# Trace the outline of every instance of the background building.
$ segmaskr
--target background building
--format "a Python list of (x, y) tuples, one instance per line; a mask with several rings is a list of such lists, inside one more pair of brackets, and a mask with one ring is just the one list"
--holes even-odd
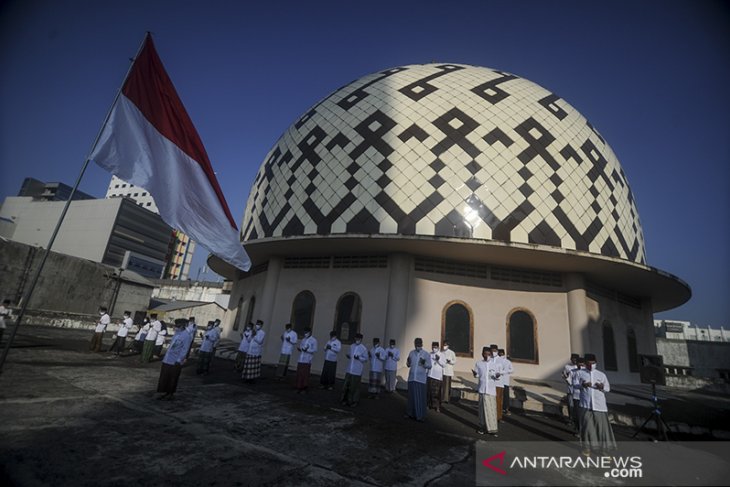
[[(172, 230), (158, 215), (143, 208), (126, 198), (72, 201), (53, 246), (53, 251), (121, 268), (125, 260), (125, 252), (130, 251), (126, 268), (146, 277), (159, 278), (164, 270), (169, 249)], [(65, 203), (61, 201), (38, 201), (30, 197), (7, 197), (0, 208), (0, 236), (33, 246), (45, 248), (59, 219)]]
[[(680, 279), (646, 265), (643, 234), (634, 196), (622, 167), (601, 134), (565, 100), (528, 80), (497, 70), (458, 64), (430, 64), (396, 67), (365, 76), (323, 98), (290, 126), (265, 158), (251, 188), (242, 225), (242, 237), (255, 267), (243, 275), (213, 256), (208, 259), (212, 269), (234, 280), (226, 329), (233, 338), (245, 318), (264, 319), (272, 337), (290, 320), (298, 331), (309, 325), (322, 343), (333, 328), (347, 344), (358, 330), (370, 338), (394, 339), (407, 351), (417, 336), (427, 342), (449, 340), (459, 359), (455, 369), (468, 372), (486, 344), (496, 343), (505, 347), (520, 377), (557, 378), (570, 353), (595, 353), (612, 381), (639, 382), (638, 354), (657, 353), (652, 314), (678, 306), (690, 299), (690, 288)], [(266, 345), (264, 360), (276, 361), (280, 342), (271, 338)], [(322, 367), (322, 356), (317, 357), (312, 368)]]
[[(19, 191), (18, 196), (32, 197), (34, 200), (55, 201), (66, 201), (70, 198), (73, 188), (63, 183), (57, 182), (46, 183), (33, 178), (25, 178)], [(73, 200), (79, 200), (94, 199), (94, 197), (78, 190), (75, 190)]]
[[(163, 278), (170, 279), (186, 280), (188, 278), (195, 248), (195, 242), (191, 240), (188, 236), (176, 230), (173, 230), (173, 238), (169, 252)], [(130, 199), (138, 205), (158, 214), (159, 212), (153, 198), (145, 189), (137, 187), (113, 175), (106, 193), (106, 198), (116, 198), (125, 197)]]

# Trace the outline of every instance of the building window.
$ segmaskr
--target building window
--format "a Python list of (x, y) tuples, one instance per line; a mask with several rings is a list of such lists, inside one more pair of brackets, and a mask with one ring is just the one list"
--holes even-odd
[(138, 197), (139, 193), (134, 193), (134, 197)]
[(512, 361), (526, 363), (539, 364), (537, 333), (537, 326), (536, 321), (532, 313), (525, 309), (515, 309), (508, 315), (507, 324), (507, 354)]
[(242, 311), (244, 298), (242, 297), (241, 297), (238, 302), (237, 310), (236, 315), (233, 326), (233, 330), (235, 331), (239, 330), (240, 324), (241, 313)]
[(146, 204), (147, 207), (151, 206), (151, 204), (152, 203), (148, 202)]
[(316, 301), (314, 295), (309, 291), (301, 291), (294, 299), (292, 305), (290, 322), (294, 331), (301, 337), (304, 335), (304, 330), (307, 328), (313, 329), (313, 320)]
[(114, 188), (118, 188), (121, 186), (118, 184), (114, 186)]
[(604, 369), (608, 371), (618, 371), (617, 363), (615, 341), (612, 325), (608, 321), (604, 322), (602, 327), (603, 347), (603, 351)]
[(442, 312), (442, 325), (441, 342), (448, 341), (451, 350), (455, 352), (457, 356), (468, 357), (473, 357), (473, 313), (466, 303), (459, 301), (452, 301), (447, 303)]
[(629, 360), (629, 368), (630, 372), (639, 372), (639, 362), (637, 342), (636, 336), (635, 332), (633, 328), (628, 328), (627, 335), (628, 356)]
[(124, 184), (121, 184), (123, 185), (120, 187), (124, 188), (128, 185)]
[(143, 196), (147, 196), (147, 192), (143, 192), (142, 195)]
[(355, 339), (355, 335), (360, 331), (360, 321), (362, 305), (360, 297), (354, 293), (346, 293), (339, 298), (336, 309), (334, 329), (343, 343), (353, 343)]

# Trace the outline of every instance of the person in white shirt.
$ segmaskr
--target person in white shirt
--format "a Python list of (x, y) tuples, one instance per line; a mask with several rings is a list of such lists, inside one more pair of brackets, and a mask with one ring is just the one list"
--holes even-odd
[(496, 405), (496, 382), (500, 374), (496, 362), (492, 356), (490, 347), (483, 347), (482, 354), (482, 360), (476, 362), (472, 370), (474, 377), (478, 379), (479, 407), (479, 427), (477, 431), (480, 434), (488, 433), (494, 437), (498, 437), (497, 403)]
[(248, 383), (253, 384), (261, 375), (261, 358), (266, 334), (263, 329), (263, 320), (257, 320), (254, 328), (254, 332), (244, 364), (242, 375), (242, 379)]
[(341, 343), (337, 336), (337, 332), (333, 330), (330, 333), (330, 338), (325, 347), (325, 358), (320, 380), (321, 388), (333, 391), (336, 377), (337, 362), (338, 354), (341, 349)]
[(503, 415), (510, 415), (510, 380), (514, 370), (512, 362), (508, 358), (505, 353), (505, 350), (500, 348), (498, 351), (498, 355), (501, 360), (502, 372), (501, 378), (503, 385), (503, 390), (502, 411)]
[(610, 384), (605, 374), (596, 368), (597, 364), (595, 354), (585, 354), (586, 368), (579, 372), (581, 386), (580, 403), (582, 417), (580, 431), (580, 436), (584, 454), (589, 455), (595, 452), (601, 454), (617, 448), (615, 439), (609, 419), (605, 394), (610, 391)]
[(131, 318), (131, 311), (124, 311), (123, 315), (123, 319), (121, 323), (119, 323), (119, 328), (117, 332), (115, 341), (109, 349), (109, 352), (115, 352), (115, 355), (118, 357), (120, 353), (124, 350), (126, 339), (133, 325), (133, 322)]
[(143, 320), (143, 324), (139, 325), (139, 329), (134, 338), (133, 343), (131, 349), (136, 352), (141, 354), (146, 336), (149, 329), (149, 317), (146, 316)]
[(383, 378), (384, 363), (386, 358), (386, 353), (380, 344), (380, 338), (373, 338), (373, 345), (368, 355), (371, 361), (371, 364), (369, 376), (369, 384), (368, 388), (369, 398), (378, 399)]
[(162, 324), (157, 318), (158, 314), (154, 313), (150, 315), (150, 322), (145, 327), (147, 332), (144, 343), (140, 360), (142, 363), (146, 363), (150, 362), (152, 358), (157, 337), (162, 328)]
[(157, 399), (166, 400), (173, 400), (177, 387), (178, 382), (182, 367), (186, 360), (187, 351), (189, 347), (189, 342), (192, 341), (193, 335), (186, 329), (187, 319), (175, 320), (175, 327), (174, 334), (170, 342), (168, 349), (163, 358), (158, 383), (157, 392), (164, 394)]
[(190, 353), (192, 349), (195, 339), (197, 328), (196, 320), (193, 316), (189, 317), (187, 326), (185, 327), (185, 331), (190, 334), (191, 338), (188, 342), (188, 348), (186, 354), (186, 359), (189, 358)]
[(235, 360), (234, 369), (241, 373), (246, 355), (248, 351), (253, 334), (254, 325), (250, 322), (246, 324), (244, 330), (241, 335), (241, 339)]
[(220, 329), (213, 322), (212, 325), (203, 335), (203, 340), (199, 351), (198, 366), (196, 370), (196, 374), (202, 374), (207, 375), (209, 374), (210, 364), (214, 354), (214, 350), (220, 338)]
[(350, 345), (350, 349), (346, 356), (349, 361), (344, 383), (343, 387), (341, 403), (348, 406), (353, 407), (359, 403), (361, 378), (365, 364), (368, 360), (368, 351), (365, 345), (362, 344), (363, 335), (358, 332), (355, 336), (355, 342)]
[(585, 357), (578, 357), (576, 364), (576, 368), (572, 369), (570, 376), (573, 394), (572, 395), (572, 409), (573, 415), (571, 419), (576, 436), (580, 437), (580, 425), (582, 418), (580, 403), (580, 397), (582, 389), (582, 376), (581, 371), (585, 369)]
[(311, 368), (312, 359), (318, 348), (318, 344), (316, 338), (312, 336), (311, 329), (309, 328), (305, 328), (304, 333), (304, 337), (297, 347), (300, 353), (297, 366), (296, 383), (297, 394), (306, 393), (308, 388)]
[(398, 348), (396, 348), (396, 340), (390, 338), (389, 346), (386, 350), (386, 360), (384, 365), (385, 383), (385, 389), (387, 393), (393, 393), (396, 389), (397, 381), (396, 374), (400, 357), (400, 352)]
[(502, 421), (503, 409), (503, 388), (504, 386), (502, 377), (503, 373), (502, 368), (502, 360), (498, 354), (498, 345), (492, 344), (490, 348), (491, 355), (497, 369), (499, 375), (495, 383), (496, 391), (497, 415), (498, 421)]
[(432, 342), (432, 350), (430, 354), (432, 366), (428, 373), (427, 386), (427, 398), (428, 408), (440, 413), (441, 404), (443, 393), (443, 373), (446, 362), (446, 356), (441, 352), (440, 347), (438, 342)]
[(456, 355), (454, 351), (450, 349), (449, 341), (445, 340), (444, 341), (442, 353), (445, 359), (443, 374), (442, 395), (442, 403), (449, 403), (451, 392), (451, 384), (454, 373), (454, 366), (456, 362)]
[(285, 330), (281, 337), (281, 347), (279, 363), (276, 372), (276, 376), (283, 379), (287, 373), (292, 353), (298, 341), (298, 336), (296, 332), (292, 330), (292, 325), (288, 322), (285, 326)]
[(103, 335), (106, 329), (110, 322), (110, 318), (107, 312), (107, 307), (100, 307), (99, 310), (100, 318), (96, 323), (94, 335), (92, 337), (90, 345), (90, 350), (94, 352), (100, 352), (101, 350)]
[(167, 329), (167, 325), (163, 322), (161, 322), (161, 329), (159, 332), (155, 341), (155, 346), (153, 350), (153, 355), (162, 358), (162, 350), (168, 333)]
[(0, 307), (0, 344), (2, 341), (3, 334), (6, 327), (6, 319), (10, 319), (11, 313), (11, 302), (9, 299), (5, 299)]
[(422, 423), (425, 419), (427, 408), (427, 381), (428, 371), (432, 368), (431, 357), (429, 353), (423, 349), (423, 342), (421, 338), (414, 339), (414, 349), (409, 353), (406, 364), (409, 368), (408, 385), (408, 398), (406, 416)]
[[(571, 353), (570, 360), (564, 367), (561, 374), (566, 383), (566, 394), (565, 398), (568, 409), (568, 414), (567, 423), (572, 423), (574, 417), (577, 417), (577, 412), (573, 411), (573, 392), (574, 392), (570, 377), (572, 372), (576, 369), (576, 364), (579, 357), (578, 353)], [(573, 427), (577, 429), (580, 426), (573, 423)]]

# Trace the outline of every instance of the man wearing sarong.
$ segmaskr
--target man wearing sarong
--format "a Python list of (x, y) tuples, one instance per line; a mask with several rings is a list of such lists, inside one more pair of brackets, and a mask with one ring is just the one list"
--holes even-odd
[(120, 353), (124, 351), (125, 344), (129, 331), (133, 327), (133, 322), (131, 318), (131, 311), (124, 311), (123, 315), (123, 319), (121, 323), (119, 323), (119, 328), (116, 335), (116, 338), (109, 350), (109, 352), (114, 352), (117, 357), (118, 357)]
[(498, 421), (502, 421), (503, 409), (502, 411), (503, 393), (503, 387), (504, 387), (502, 375), (503, 375), (503, 367), (502, 360), (499, 356), (498, 351), (498, 345), (492, 344), (490, 347), (491, 357), (499, 374), (495, 382), (496, 391), (497, 415)]
[(173, 400), (177, 387), (178, 382), (182, 367), (186, 359), (186, 355), (192, 336), (189, 332), (185, 330), (185, 321), (180, 322), (176, 322), (174, 335), (171, 340), (168, 349), (163, 358), (158, 383), (157, 392), (164, 394), (157, 399), (166, 400)]
[(100, 319), (97, 321), (94, 334), (92, 337), (90, 345), (90, 350), (94, 352), (100, 352), (102, 344), (103, 339), (103, 335), (106, 329), (110, 322), (110, 318), (107, 312), (107, 307), (100, 307), (99, 309)]
[(276, 376), (283, 379), (287, 373), (290, 361), (291, 355), (298, 340), (298, 336), (296, 332), (292, 330), (292, 325), (288, 322), (285, 326), (285, 330), (281, 337), (281, 348), (279, 361), (276, 373)]
[(341, 343), (337, 336), (337, 332), (333, 330), (330, 333), (330, 338), (325, 347), (325, 358), (320, 381), (322, 389), (333, 390), (336, 378), (336, 374), (338, 354), (341, 349)]
[(482, 354), (483, 359), (477, 362), (472, 370), (474, 377), (478, 379), (478, 383), (479, 403), (478, 407), (479, 413), (479, 426), (477, 430), (478, 434), (483, 434), (487, 433), (495, 437), (498, 437), (498, 425), (496, 395), (496, 382), (499, 376), (498, 368), (496, 362), (492, 356), (490, 347), (483, 347)]
[(143, 320), (143, 324), (139, 325), (139, 329), (135, 336), (131, 347), (133, 351), (141, 354), (146, 336), (149, 329), (149, 317), (146, 316)]
[(153, 350), (153, 355), (162, 358), (162, 353), (163, 347), (168, 333), (167, 329), (167, 325), (163, 322), (161, 322), (161, 329), (159, 332), (155, 341), (155, 346)]
[(396, 345), (396, 340), (390, 338), (389, 346), (386, 350), (386, 360), (384, 365), (385, 383), (385, 389), (387, 393), (392, 393), (396, 391), (397, 379), (396, 374), (400, 357), (400, 352)]
[(502, 414), (505, 415), (510, 415), (509, 406), (510, 408), (510, 380), (513, 373), (513, 365), (506, 355), (505, 350), (500, 348), (498, 351), (498, 355), (501, 360), (502, 369), (502, 373), (501, 377), (503, 385)]
[(611, 450), (615, 450), (617, 447), (611, 425), (608, 417), (605, 393), (610, 391), (610, 384), (605, 374), (596, 368), (597, 362), (594, 354), (585, 354), (586, 369), (579, 372), (581, 385), (580, 404), (582, 416), (580, 430), (580, 437), (584, 455), (595, 453), (603, 454)]
[(154, 313), (150, 315), (150, 322), (145, 327), (147, 332), (144, 343), (140, 360), (142, 363), (146, 363), (150, 362), (152, 358), (157, 337), (162, 328), (161, 322), (157, 318), (157, 314)]
[(310, 328), (305, 328), (304, 333), (304, 337), (297, 348), (300, 353), (297, 366), (296, 383), (297, 394), (306, 393), (308, 388), (312, 361), (315, 352), (317, 351), (318, 345), (316, 338), (312, 336)]
[(257, 320), (254, 328), (254, 332), (246, 359), (245, 358), (242, 374), (242, 379), (248, 383), (252, 384), (261, 376), (261, 358), (263, 350), (263, 346), (265, 339), (265, 333), (262, 328), (263, 326), (263, 321)]
[(438, 342), (432, 342), (432, 350), (430, 355), (432, 366), (428, 373), (427, 384), (427, 398), (428, 408), (440, 413), (441, 402), (443, 394), (443, 373), (445, 365), (445, 357), (441, 351)]
[(369, 386), (368, 388), (369, 398), (378, 399), (383, 378), (384, 363), (386, 358), (386, 353), (380, 344), (380, 338), (373, 338), (373, 346), (369, 352), (369, 356), (371, 360), (371, 364), (369, 376)]
[(442, 353), (445, 359), (443, 374), (442, 395), (442, 402), (449, 403), (451, 392), (451, 384), (454, 373), (454, 367), (456, 360), (456, 354), (451, 349), (448, 341), (444, 339), (444, 343)]
[(414, 349), (409, 353), (406, 364), (409, 368), (408, 385), (408, 397), (406, 417), (421, 422), (425, 421), (427, 406), (427, 380), (428, 372), (432, 366), (430, 354), (423, 349), (423, 342), (421, 338), (414, 339)]
[(253, 333), (253, 323), (248, 322), (250, 323), (246, 324), (244, 330), (241, 335), (241, 339), (235, 360), (234, 369), (241, 373), (246, 355), (249, 349)]
[(187, 326), (185, 327), (185, 331), (190, 334), (191, 337), (186, 354), (186, 358), (189, 358), (190, 353), (195, 340), (197, 330), (197, 326), (195, 317), (189, 317)]
[(368, 350), (362, 343), (363, 335), (358, 332), (355, 336), (355, 342), (350, 345), (350, 349), (346, 356), (349, 361), (344, 383), (343, 388), (341, 403), (354, 408), (359, 402), (361, 377), (363, 372), (364, 366), (368, 359)]
[[(573, 411), (573, 388), (570, 377), (572, 372), (576, 367), (577, 360), (579, 356), (577, 353), (571, 353), (570, 360), (564, 367), (561, 374), (566, 383), (566, 394), (565, 398), (568, 410), (568, 417), (567, 421), (570, 425), (573, 419), (578, 414)], [(572, 425), (577, 431), (579, 425), (572, 424)]]

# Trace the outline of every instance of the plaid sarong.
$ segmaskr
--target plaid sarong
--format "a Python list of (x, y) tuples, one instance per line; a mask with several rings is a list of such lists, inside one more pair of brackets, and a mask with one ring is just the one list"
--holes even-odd
[(376, 372), (370, 371), (369, 376), (369, 381), (368, 392), (371, 394), (379, 394), (382, 382), (382, 372)]
[(255, 379), (259, 378), (261, 374), (261, 356), (257, 356), (247, 355), (243, 365), (242, 378), (246, 380)]

